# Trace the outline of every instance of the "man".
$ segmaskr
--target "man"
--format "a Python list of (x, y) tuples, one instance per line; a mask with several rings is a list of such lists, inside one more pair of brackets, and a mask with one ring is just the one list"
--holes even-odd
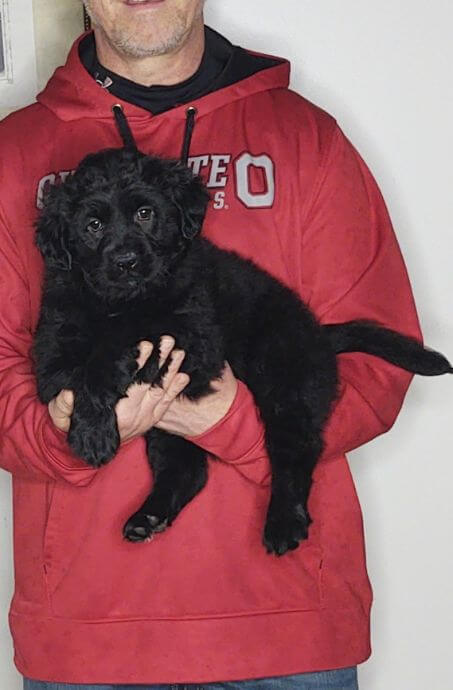
[[(4, 184), (1, 194), (0, 284), (2, 304), (0, 324), (1, 465), (14, 475), (16, 585), (10, 619), (18, 666), (28, 690), (53, 689), (66, 682), (73, 688), (188, 685), (219, 687), (281, 688), (357, 688), (356, 665), (368, 658), (371, 593), (365, 567), (361, 514), (344, 454), (391, 427), (411, 377), (365, 354), (341, 357), (339, 399), (325, 434), (325, 453), (315, 471), (309, 506), (313, 520), (308, 540), (280, 559), (266, 554), (261, 539), (269, 492), (269, 470), (263, 431), (251, 394), (227, 366), (212, 396), (194, 404), (177, 398), (188, 379), (178, 371), (184, 355), (168, 337), (162, 339), (162, 359), (173, 350), (173, 362), (162, 390), (135, 386), (116, 409), (123, 445), (114, 461), (97, 471), (73, 456), (65, 440), (72, 409), (71, 391), (62, 391), (46, 410), (37, 400), (29, 348), (39, 312), (42, 262), (33, 243), (33, 222), (48, 185), (63, 181), (86, 153), (121, 144), (110, 108), (120, 102), (141, 151), (178, 158), (184, 141), (192, 168), (205, 178), (213, 196), (203, 231), (218, 244), (247, 256), (295, 289), (325, 323), (367, 317), (418, 337), (419, 330), (407, 277), (384, 204), (369, 171), (330, 116), (288, 90), (289, 65), (283, 60), (247, 53), (203, 26), (203, 0), (92, 0), (87, 4), (95, 30), (74, 45), (65, 67), (58, 69), (36, 104), (8, 118), (0, 127)], [(121, 540), (121, 525), (150, 490), (142, 433), (153, 425), (188, 437), (218, 460), (210, 462), (207, 486), (183, 511), (172, 527), (148, 544), (132, 544)], [(140, 365), (150, 353), (149, 343), (141, 344)]]

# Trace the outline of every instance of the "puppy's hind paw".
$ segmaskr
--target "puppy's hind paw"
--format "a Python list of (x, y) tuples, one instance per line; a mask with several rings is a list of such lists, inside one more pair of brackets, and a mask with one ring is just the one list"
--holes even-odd
[(155, 533), (164, 531), (168, 525), (168, 519), (162, 519), (154, 515), (148, 515), (139, 511), (128, 520), (123, 529), (123, 535), (126, 540), (133, 542), (137, 542), (150, 541)]
[(263, 541), (268, 553), (273, 553), (280, 556), (286, 553), (287, 551), (296, 549), (301, 541), (308, 538), (308, 528), (312, 520), (300, 502), (288, 510), (288, 508), (279, 512), (271, 505), (268, 514), (263, 537)]

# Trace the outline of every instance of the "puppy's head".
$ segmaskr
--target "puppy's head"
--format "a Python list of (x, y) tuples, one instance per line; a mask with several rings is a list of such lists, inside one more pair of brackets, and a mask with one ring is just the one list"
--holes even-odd
[(162, 288), (171, 277), (174, 267), (190, 242), (201, 230), (209, 196), (202, 182), (187, 167), (176, 161), (161, 159), (122, 149), (110, 149), (86, 157), (67, 181), (51, 190), (37, 224), (36, 242), (43, 255), (47, 267), (70, 271), (79, 269), (86, 285), (100, 297), (109, 302), (127, 300), (146, 293), (152, 288)]

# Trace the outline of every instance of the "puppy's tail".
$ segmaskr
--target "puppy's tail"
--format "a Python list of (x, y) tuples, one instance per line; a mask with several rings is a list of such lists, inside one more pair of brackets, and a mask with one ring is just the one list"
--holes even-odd
[(442, 354), (426, 348), (414, 338), (404, 335), (371, 322), (357, 320), (339, 324), (331, 324), (323, 326), (323, 332), (327, 337), (333, 350), (337, 354), (349, 352), (361, 352), (377, 356), (389, 362), (410, 372), (427, 376), (435, 376), (453, 372), (453, 368), (449, 362)]

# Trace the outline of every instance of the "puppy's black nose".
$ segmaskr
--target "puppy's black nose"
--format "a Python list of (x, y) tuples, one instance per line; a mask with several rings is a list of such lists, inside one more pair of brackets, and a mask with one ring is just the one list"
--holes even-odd
[(132, 269), (136, 266), (137, 262), (137, 255), (133, 252), (129, 252), (125, 254), (117, 257), (116, 258), (116, 264), (118, 268), (122, 271), (128, 271)]

